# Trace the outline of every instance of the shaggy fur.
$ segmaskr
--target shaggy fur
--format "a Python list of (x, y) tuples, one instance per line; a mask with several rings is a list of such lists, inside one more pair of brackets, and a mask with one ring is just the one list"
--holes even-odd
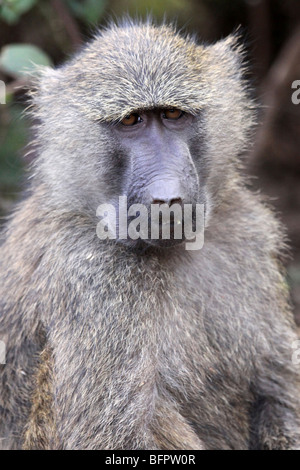
[[(5, 230), (0, 251), (0, 337), (7, 345), (6, 365), (0, 366), (0, 435), (2, 448), (101, 449), (294, 449), (300, 445), (299, 368), (292, 364), (292, 343), (297, 338), (287, 300), (286, 287), (277, 260), (283, 246), (281, 228), (259, 198), (247, 190), (237, 170), (240, 153), (245, 149), (253, 121), (252, 107), (241, 74), (241, 56), (233, 37), (210, 46), (197, 45), (193, 39), (179, 36), (172, 27), (125, 23), (103, 31), (72, 60), (56, 70), (46, 70), (33, 100), (34, 110), (40, 121), (38, 132), (39, 155), (34, 168), (30, 194), (19, 205)], [(164, 250), (150, 248), (141, 253), (114, 241), (100, 241), (96, 234), (96, 207), (124, 193), (135, 177), (113, 136), (112, 125), (133, 110), (177, 107), (196, 116), (190, 148), (205, 194), (207, 221), (204, 248), (199, 251), (186, 251), (183, 244)]]

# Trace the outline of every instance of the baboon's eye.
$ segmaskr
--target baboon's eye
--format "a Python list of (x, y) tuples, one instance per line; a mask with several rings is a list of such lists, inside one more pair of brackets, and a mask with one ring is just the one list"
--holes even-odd
[(132, 126), (142, 121), (141, 117), (136, 113), (132, 113), (124, 118), (121, 122), (122, 125), (127, 126)]
[(172, 108), (164, 111), (162, 116), (164, 119), (175, 120), (179, 119), (180, 118), (184, 115), (184, 112), (178, 109)]

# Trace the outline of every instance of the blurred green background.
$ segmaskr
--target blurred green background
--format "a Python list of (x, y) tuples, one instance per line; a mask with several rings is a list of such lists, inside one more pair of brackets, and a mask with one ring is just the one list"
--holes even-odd
[[(28, 104), (25, 90), (29, 80), (26, 71), (34, 72), (34, 64), (60, 64), (69, 57), (82, 43), (90, 38), (97, 27), (125, 14), (144, 19), (149, 12), (156, 20), (176, 20), (178, 27), (197, 34), (201, 41), (212, 42), (229, 34), (240, 27), (250, 66), (249, 79), (255, 90), (257, 99), (261, 104), (260, 124), (248, 158), (248, 169), (253, 189), (260, 188), (268, 197), (287, 227), (292, 257), (287, 263), (287, 279), (290, 285), (296, 320), (300, 323), (300, 104), (293, 104), (291, 98), (293, 92), (292, 83), (300, 78), (300, 0), (165, 0), (0, 0), (0, 80), (6, 84), (6, 104), (0, 104), (0, 221), (12, 208), (26, 182), (26, 169), (35, 156), (29, 142), (33, 137), (31, 130), (32, 123), (25, 111)], [(0, 81), (0, 103), (3, 101)]]

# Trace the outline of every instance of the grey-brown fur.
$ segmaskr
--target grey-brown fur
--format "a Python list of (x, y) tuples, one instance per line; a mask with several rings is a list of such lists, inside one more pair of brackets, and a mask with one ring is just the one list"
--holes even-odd
[[(237, 169), (239, 154), (245, 149), (253, 121), (250, 101), (241, 78), (240, 54), (232, 37), (209, 47), (199, 46), (192, 39), (179, 37), (171, 27), (128, 24), (108, 28), (69, 63), (57, 70), (45, 72), (38, 92), (32, 99), (40, 124), (38, 130), (39, 156), (35, 165), (30, 194), (17, 208), (4, 233), (0, 253), (0, 338), (7, 343), (6, 365), (1, 365), (0, 396), (0, 437), (3, 448), (122, 449), (297, 449), (300, 443), (299, 392), (299, 368), (292, 363), (292, 343), (297, 337), (286, 297), (286, 288), (276, 260), (283, 246), (280, 227), (258, 196), (246, 189)], [(182, 245), (163, 250), (149, 248), (142, 254), (114, 241), (104, 242), (97, 238), (95, 213), (98, 205), (121, 193), (120, 181), (123, 165), (107, 122), (122, 118), (133, 110), (175, 106), (195, 115), (197, 131), (193, 140), (194, 151), (204, 142), (197, 168), (203, 179), (207, 218), (204, 248), (199, 251), (185, 251)]]

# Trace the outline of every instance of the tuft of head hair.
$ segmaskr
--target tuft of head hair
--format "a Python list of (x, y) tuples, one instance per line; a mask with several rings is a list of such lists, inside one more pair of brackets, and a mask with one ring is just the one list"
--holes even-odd
[(245, 97), (245, 88), (240, 79), (243, 73), (243, 52), (236, 36), (231, 36), (213, 45), (208, 46), (197, 43), (194, 37), (179, 33), (172, 24), (155, 25), (150, 18), (145, 22), (137, 22), (127, 18), (118, 23), (110, 23), (107, 27), (96, 33), (94, 38), (68, 63), (55, 70), (49, 68), (43, 72), (38, 92), (34, 101), (41, 113), (54, 96), (60, 95), (66, 105), (74, 106), (83, 111), (90, 119), (102, 122), (111, 122), (120, 120), (132, 112), (146, 109), (176, 107), (194, 115), (207, 106), (220, 106), (224, 104), (223, 89), (230, 91), (233, 102), (238, 102)]

